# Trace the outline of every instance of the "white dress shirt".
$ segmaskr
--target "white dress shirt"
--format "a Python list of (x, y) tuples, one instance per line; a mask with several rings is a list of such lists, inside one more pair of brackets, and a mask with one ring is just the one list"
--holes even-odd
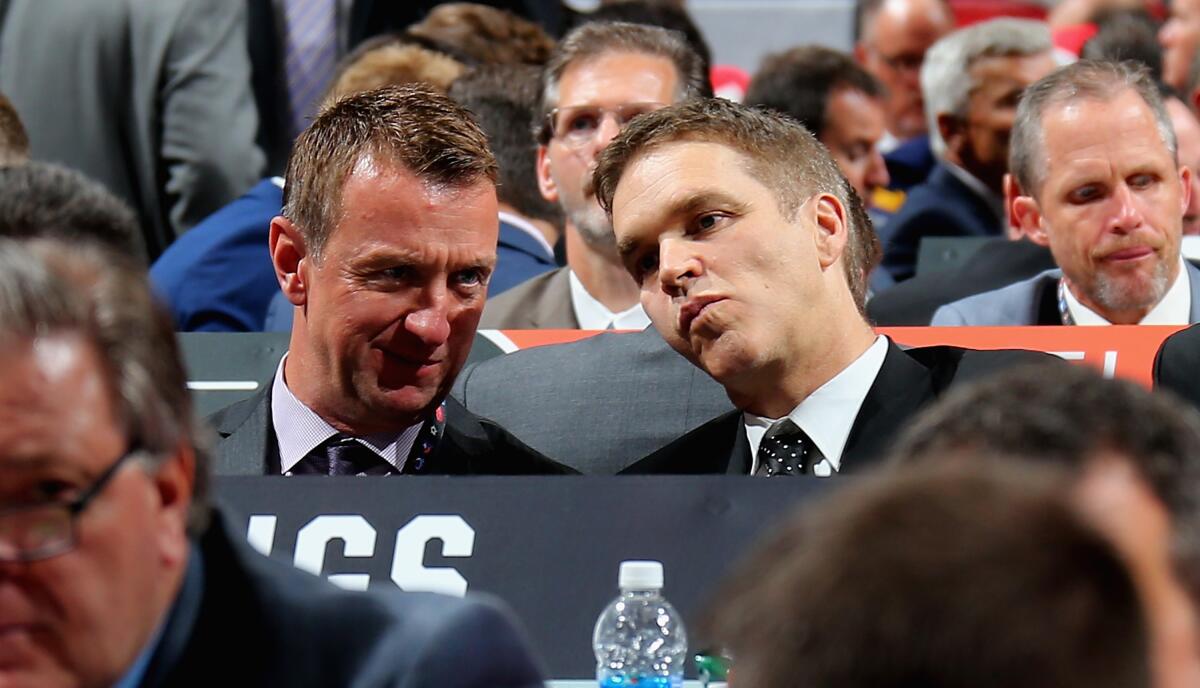
[(650, 325), (650, 321), (640, 303), (620, 313), (614, 313), (588, 293), (574, 272), (568, 269), (571, 300), (574, 312), (581, 329), (590, 330), (605, 330), (609, 329), (641, 331)]
[[(807, 434), (824, 458), (812, 467), (812, 473), (819, 477), (828, 477), (840, 470), (840, 460), (851, 430), (863, 402), (880, 371), (888, 350), (888, 339), (880, 334), (868, 349), (847, 367), (812, 393), (789, 413), (787, 418)], [(764, 418), (747, 412), (743, 414), (745, 427), (753, 459), (750, 475), (757, 473), (758, 463), (758, 449), (767, 430), (782, 419)]]
[[(1191, 292), (1189, 270), (1181, 258), (1180, 271), (1176, 279), (1163, 297), (1138, 324), (1145, 325), (1190, 325), (1191, 305)], [(1064, 290), (1068, 311), (1076, 325), (1087, 326), (1112, 325), (1107, 320), (1080, 302), (1069, 288)]]
[[(272, 422), (279, 450), (281, 472), (289, 476), (298, 463), (313, 450), (339, 432), (302, 402), (288, 389), (284, 376), (285, 354), (279, 365), (272, 385), (271, 408)], [(401, 431), (362, 436), (353, 438), (372, 451), (397, 470), (401, 471), (423, 423), (420, 422)]]

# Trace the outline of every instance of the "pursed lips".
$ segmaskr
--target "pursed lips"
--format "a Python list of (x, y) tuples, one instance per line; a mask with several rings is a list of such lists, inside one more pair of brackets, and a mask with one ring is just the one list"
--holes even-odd
[(708, 307), (715, 303), (725, 300), (725, 297), (713, 295), (699, 295), (690, 298), (683, 303), (679, 310), (679, 317), (678, 321), (680, 333), (686, 334), (690, 334), (692, 325), (696, 318)]

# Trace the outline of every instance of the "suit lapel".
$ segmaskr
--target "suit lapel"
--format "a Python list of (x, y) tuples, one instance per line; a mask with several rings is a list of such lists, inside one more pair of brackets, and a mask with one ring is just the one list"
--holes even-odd
[(933, 380), (929, 370), (890, 340), (888, 350), (879, 373), (868, 392), (852, 426), (841, 460), (840, 473), (856, 472), (876, 462), (886, 453), (894, 439), (916, 412), (936, 396)]
[(619, 472), (619, 474), (747, 474), (749, 470), (749, 448), (740, 411), (734, 410), (718, 417), (688, 433)]
[(1189, 324), (1200, 323), (1200, 271), (1188, 261), (1185, 260), (1184, 263), (1190, 283), (1191, 300), (1189, 318)]
[(222, 438), (217, 448), (214, 459), (214, 473), (218, 475), (261, 475), (279, 474), (279, 452), (273, 429), (270, 410), (272, 382), (268, 381), (258, 393), (221, 413), (216, 422), (216, 429)]
[(531, 314), (534, 328), (553, 327), (559, 327), (558, 323), (571, 323), (567, 329), (579, 329), (580, 326), (573, 309), (570, 293), (569, 268), (560, 268), (545, 284), (545, 288), (539, 297)]

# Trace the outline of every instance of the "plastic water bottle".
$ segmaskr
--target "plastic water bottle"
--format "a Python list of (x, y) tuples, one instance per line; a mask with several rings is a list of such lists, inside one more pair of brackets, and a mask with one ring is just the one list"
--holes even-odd
[(593, 646), (597, 661), (597, 680), (601, 688), (678, 688), (682, 686), (687, 644), (686, 632), (680, 615), (661, 595), (664, 580), (662, 563), (655, 561), (626, 561), (621, 563), (619, 571), (620, 595), (611, 602), (599, 616), (593, 633)]

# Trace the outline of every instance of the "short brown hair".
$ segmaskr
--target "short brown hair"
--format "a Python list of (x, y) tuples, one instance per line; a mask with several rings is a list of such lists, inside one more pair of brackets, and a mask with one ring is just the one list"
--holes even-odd
[(495, 182), (498, 170), (485, 136), (466, 109), (423, 84), (388, 87), (348, 96), (327, 107), (297, 139), (287, 165), (283, 215), (298, 227), (309, 251), (318, 261), (325, 242), (340, 217), (342, 192), (347, 177), (358, 162), (367, 156), (401, 165), (426, 182), (457, 187), (467, 186), (483, 179)]
[(0, 166), (8, 166), (21, 164), (29, 160), (30, 154), (30, 144), (27, 133), (15, 109), (9, 100), (4, 95), (0, 93)]
[(600, 203), (611, 216), (613, 197), (622, 174), (635, 159), (656, 147), (678, 141), (708, 142), (726, 145), (741, 153), (748, 164), (747, 171), (760, 182), (772, 190), (782, 212), (791, 218), (806, 200), (817, 194), (827, 193), (836, 197), (846, 211), (849, 236), (843, 258), (848, 285), (860, 312), (865, 313), (868, 274), (879, 256), (879, 242), (860, 200), (824, 146), (803, 126), (793, 119), (779, 113), (751, 108), (718, 97), (683, 102), (636, 118), (600, 154), (593, 182)]
[(750, 82), (742, 102), (748, 105), (768, 108), (795, 118), (819, 139), (827, 125), (828, 103), (834, 93), (840, 89), (856, 90), (873, 98), (883, 97), (883, 88), (876, 79), (847, 54), (822, 46), (807, 45), (795, 47), (783, 52), (767, 55)]
[(1115, 548), (1072, 507), (1065, 481), (1053, 470), (1000, 463), (950, 464), (876, 473), (805, 509), (779, 525), (775, 536), (740, 566), (719, 597), (710, 635), (733, 656), (737, 684), (764, 688), (819, 686), (823, 688), (910, 688), (914, 686), (971, 686), (979, 688), (1139, 687), (1149, 685), (1148, 631), (1134, 581)]
[(333, 101), (352, 94), (387, 86), (411, 83), (424, 83), (441, 93), (445, 93), (453, 81), (463, 74), (466, 68), (462, 63), (444, 54), (427, 49), (417, 45), (404, 43), (398, 36), (384, 36), (370, 39), (359, 46), (342, 61), (334, 81), (326, 97), (326, 101)]
[(567, 34), (556, 47), (542, 74), (540, 106), (534, 124), (534, 136), (540, 144), (547, 145), (551, 136), (549, 116), (558, 105), (560, 81), (569, 67), (612, 53), (638, 53), (667, 59), (674, 65), (678, 78), (676, 101), (712, 95), (712, 87), (702, 59), (686, 42), (680, 33), (652, 26), (619, 22), (589, 22), (578, 27)]
[(446, 53), (470, 66), (485, 64), (515, 63), (541, 66), (548, 60), (554, 46), (554, 40), (537, 24), (507, 11), (477, 3), (457, 2), (437, 5), (421, 22), (411, 25), (406, 32), (406, 36), (417, 39), (428, 46)]

